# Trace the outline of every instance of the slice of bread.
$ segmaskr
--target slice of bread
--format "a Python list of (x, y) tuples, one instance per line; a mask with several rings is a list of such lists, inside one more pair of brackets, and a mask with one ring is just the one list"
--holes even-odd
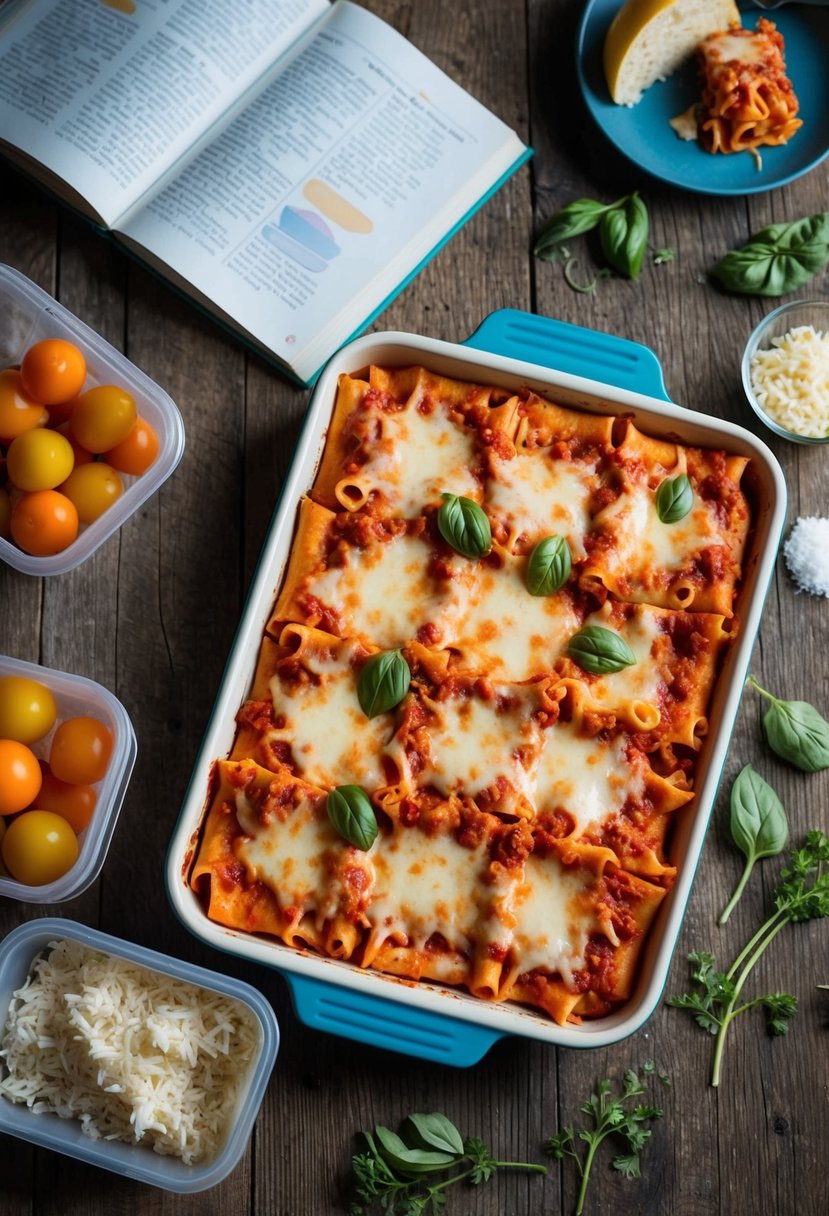
[(616, 104), (631, 106), (639, 101), (643, 92), (655, 82), (672, 74), (706, 36), (715, 31), (727, 29), (732, 22), (740, 23), (740, 15), (734, 0), (626, 0), (616, 15), (608, 31), (604, 45), (604, 70), (611, 97)]

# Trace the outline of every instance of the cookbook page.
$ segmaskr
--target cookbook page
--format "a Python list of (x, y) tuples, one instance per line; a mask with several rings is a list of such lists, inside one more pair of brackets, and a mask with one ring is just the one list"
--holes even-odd
[(37, 0), (13, 6), (0, 28), (0, 137), (15, 150), (43, 165), (87, 201), (107, 225), (113, 224), (221, 115), (328, 6), (328, 0), (253, 0), (231, 4), (220, 0)]
[(390, 26), (345, 0), (338, 0), (323, 21), (285, 57), (271, 80), (205, 148), (118, 230), (231, 316), (278, 358), (300, 369), (301, 352), (333, 323), (337, 331), (323, 343), (332, 349), (347, 338), (525, 151), (516, 134), (456, 85)]

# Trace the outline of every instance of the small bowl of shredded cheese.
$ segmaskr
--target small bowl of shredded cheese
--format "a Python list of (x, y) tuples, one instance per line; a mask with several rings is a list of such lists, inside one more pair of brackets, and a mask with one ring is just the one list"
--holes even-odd
[(278, 1025), (268, 1001), (250, 985), (64, 919), (39, 919), (15, 928), (0, 945), (0, 1131), (92, 1164), (179, 1194), (202, 1191), (219, 1183), (236, 1165), (245, 1151), (278, 1049)]
[(742, 363), (742, 382), (747, 399), (759, 418), (777, 435), (801, 444), (819, 444), (829, 442), (829, 301), (801, 300), (782, 305), (770, 313), (753, 331), (746, 346)]

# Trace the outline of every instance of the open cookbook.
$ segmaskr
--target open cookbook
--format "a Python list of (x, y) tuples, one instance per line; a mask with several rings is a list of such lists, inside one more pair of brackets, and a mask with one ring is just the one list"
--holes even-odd
[(329, 355), (368, 323), (486, 198), (531, 154), (517, 135), (452, 81), (386, 23), (347, 0), (248, 0), (244, 6), (205, 0), (13, 0), (0, 17), (0, 150), (293, 378), (309, 384)]

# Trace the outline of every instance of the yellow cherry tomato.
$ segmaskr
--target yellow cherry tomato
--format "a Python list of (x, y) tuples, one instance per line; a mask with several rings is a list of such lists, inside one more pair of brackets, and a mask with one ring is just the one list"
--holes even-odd
[(35, 491), (53, 489), (68, 478), (74, 466), (74, 455), (70, 442), (55, 430), (44, 428), (35, 428), (15, 438), (9, 447), (7, 455), (7, 469), (10, 480), (16, 488), (25, 491)]
[(39, 793), (42, 781), (42, 773), (37, 759), (29, 747), (15, 740), (7, 739), (0, 739), (0, 815), (12, 815), (31, 805)]
[(45, 425), (49, 414), (42, 404), (30, 398), (23, 388), (19, 371), (12, 369), (0, 370), (0, 441), (7, 443), (30, 429)]
[(77, 346), (65, 340), (52, 338), (37, 342), (26, 351), (21, 362), (20, 373), (25, 390), (35, 400), (47, 405), (65, 402), (75, 397), (82, 390), (86, 375), (86, 364), (84, 356)]
[(4, 487), (0, 487), (0, 538), (9, 539), (10, 535), (11, 501), (8, 491)]
[(90, 716), (79, 716), (60, 723), (52, 739), (49, 760), (50, 771), (61, 781), (77, 785), (94, 784), (102, 779), (108, 766), (113, 746), (112, 734), (104, 723)]
[(15, 818), (8, 826), (2, 842), (2, 856), (4, 864), (13, 878), (26, 885), (39, 886), (52, 882), (66, 874), (76, 862), (79, 851), (77, 836), (65, 818), (47, 810), (33, 809)]
[(49, 556), (63, 551), (77, 538), (79, 524), (77, 509), (67, 497), (54, 489), (24, 493), (13, 507), (11, 515), (11, 537), (21, 549), (34, 556)]
[(103, 385), (87, 390), (77, 398), (69, 420), (70, 432), (81, 445), (92, 453), (101, 454), (119, 445), (130, 433), (137, 417), (134, 399), (127, 391), (113, 385)]
[(60, 780), (47, 770), (43, 772), (42, 786), (37, 797), (37, 808), (47, 810), (59, 815), (67, 821), (76, 833), (80, 833), (91, 821), (97, 801), (97, 791), (90, 785), (73, 785)]
[(155, 430), (147, 420), (139, 417), (127, 437), (118, 445), (105, 454), (105, 459), (110, 466), (123, 473), (138, 476), (144, 473), (154, 462), (159, 450), (159, 441)]
[(24, 744), (30, 744), (44, 737), (51, 729), (57, 719), (57, 706), (51, 690), (40, 682), (25, 676), (11, 674), (0, 677), (0, 737), (17, 741)]
[(61, 492), (74, 504), (78, 514), (79, 521), (84, 524), (91, 524), (101, 516), (123, 493), (123, 482), (119, 474), (107, 464), (96, 461), (78, 466), (60, 487)]

